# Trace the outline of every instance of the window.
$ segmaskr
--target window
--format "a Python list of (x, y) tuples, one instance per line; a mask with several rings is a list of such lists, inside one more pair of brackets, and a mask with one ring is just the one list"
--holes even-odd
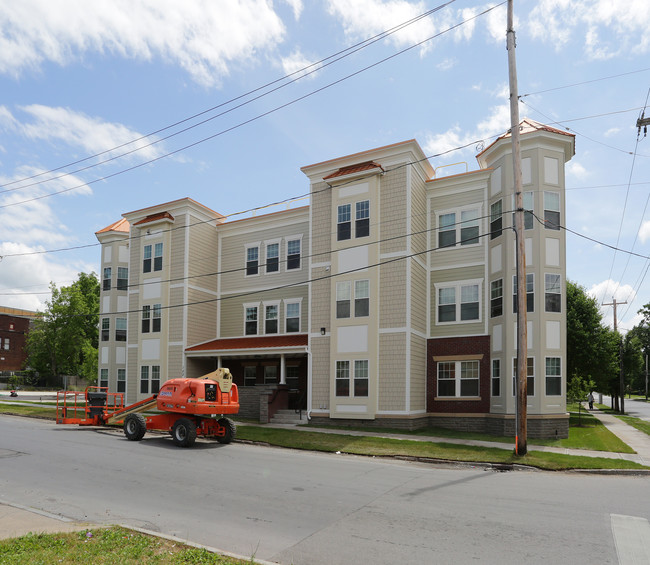
[(477, 244), (479, 241), (479, 230), (478, 209), (470, 209), (457, 212), (451, 212), (439, 215), (439, 248), (453, 247), (458, 243), (463, 246)]
[[(527, 373), (527, 396), (534, 396), (535, 392), (534, 390), (535, 384), (534, 376), (535, 372), (534, 370), (535, 366), (533, 357), (527, 357), (527, 365), (526, 369)], [(517, 359), (513, 357), (513, 395), (516, 395), (517, 385)]]
[(493, 317), (501, 316), (503, 313), (503, 279), (499, 279), (491, 282), (491, 293), (490, 312), (490, 316)]
[(117, 391), (118, 393), (122, 393), (126, 392), (126, 369), (117, 369)]
[[(524, 192), (522, 196), (524, 212), (524, 229), (529, 230), (533, 229), (534, 225), (534, 218), (533, 214), (534, 210), (534, 197), (533, 192)], [(516, 210), (515, 200), (515, 196), (513, 194), (513, 204), (512, 209)], [(516, 212), (513, 212), (513, 227), (515, 224)]]
[(301, 261), (301, 239), (294, 239), (287, 242), (287, 270), (300, 269)]
[(257, 378), (257, 370), (256, 366), (244, 366), (244, 386), (255, 386)]
[(278, 272), (279, 268), (279, 244), (277, 243), (266, 244), (266, 272), (269, 273), (274, 272)]
[(104, 368), (100, 369), (100, 384), (99, 386), (104, 388), (108, 388), (108, 369)]
[(336, 318), (350, 318), (350, 312), (351, 288), (349, 280), (342, 282), (337, 282), (336, 289)]
[(147, 273), (151, 272), (152, 262), (152, 245), (145, 245), (143, 248), (143, 273)]
[(156, 394), (160, 391), (160, 366), (155, 365), (151, 367), (151, 393)]
[(350, 361), (336, 361), (336, 397), (346, 396), (349, 396), (350, 390)]
[(256, 247), (248, 247), (246, 250), (246, 276), (252, 276), (258, 274), (259, 256), (259, 247), (255, 246)]
[(560, 274), (547, 274), (545, 276), (545, 312), (561, 312), (561, 302), (560, 279)]
[(161, 304), (153, 304), (153, 308), (152, 331), (155, 332), (161, 332)]
[(560, 196), (558, 192), (552, 192), (544, 191), (544, 213), (545, 229), (560, 230)]
[(107, 267), (103, 269), (103, 284), (102, 288), (105, 292), (111, 290), (111, 267)]
[(561, 362), (561, 358), (557, 357), (547, 357), (545, 361), (546, 368), (545, 369), (545, 390), (547, 396), (560, 396), (562, 392)]
[(148, 305), (143, 306), (142, 315), (141, 333), (146, 333), (150, 332), (151, 326), (151, 307), (152, 306)]
[(265, 334), (273, 334), (278, 333), (278, 305), (269, 305), (265, 307)]
[(502, 200), (498, 200), (491, 205), (490, 216), (490, 239), (494, 239), (502, 234), (503, 223), (502, 216), (503, 209)]
[(438, 287), (438, 323), (443, 323), (473, 321), (480, 320), (480, 300), (479, 283), (474, 284), (456, 284), (452, 286), (442, 287)]
[(479, 397), (479, 360), (472, 360), (470, 361), (460, 361), (438, 362), (438, 397)]
[(452, 247), (456, 245), (455, 213), (451, 213), (449, 214), (444, 214), (439, 217), (439, 242), (438, 244), (439, 248)]
[(351, 238), (351, 204), (338, 205), (337, 224), (337, 241), (347, 240)]
[(289, 388), (294, 390), (299, 388), (299, 382), (300, 370), (299, 366), (294, 365), (286, 367), (286, 383)]
[(3, 343), (4, 350), (10, 350), (10, 338), (4, 338), (4, 345)]
[(368, 385), (369, 381), (368, 374), (368, 360), (354, 360), (354, 397), (368, 397)]
[(460, 245), (470, 245), (479, 243), (479, 230), (478, 209), (467, 210), (461, 211), (460, 240)]
[(492, 359), (492, 397), (497, 397), (501, 396), (501, 382), (500, 359)]
[(355, 317), (365, 317), (369, 315), (369, 280), (360, 280), (355, 282)]
[(142, 366), (140, 376), (140, 393), (148, 394), (149, 390), (149, 366)]
[(365, 237), (369, 235), (369, 200), (364, 201), (356, 202), (356, 207), (355, 237)]
[(128, 286), (128, 268), (124, 267), (118, 267), (117, 282), (117, 290), (127, 290)]
[(278, 382), (278, 367), (275, 365), (265, 365), (264, 368), (264, 384), (272, 384)]
[(258, 306), (250, 306), (245, 308), (245, 335), (256, 335), (258, 332)]
[(101, 339), (103, 341), (108, 341), (110, 338), (110, 319), (108, 318), (102, 318), (102, 322)]
[(158, 271), (162, 270), (163, 262), (163, 243), (156, 243), (154, 247), (154, 271)]
[(115, 331), (115, 341), (126, 341), (127, 333), (127, 318), (116, 318)]
[(300, 332), (300, 302), (294, 302), (292, 303), (287, 303), (286, 306), (285, 316), (286, 324), (286, 333)]
[[(534, 312), (534, 273), (526, 273), (526, 304), (527, 312)], [(513, 278), (513, 313), (517, 313), (517, 277), (516, 274)]]

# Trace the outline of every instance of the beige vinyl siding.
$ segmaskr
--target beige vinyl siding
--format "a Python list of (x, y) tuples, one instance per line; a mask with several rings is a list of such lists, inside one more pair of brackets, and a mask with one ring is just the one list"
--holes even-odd
[[(134, 402), (135, 402), (138, 395), (139, 387), (139, 366), (138, 349), (134, 348), (127, 348), (127, 363), (126, 380), (127, 378), (125, 405)], [(117, 374), (114, 377), (117, 383)], [(161, 376), (161, 382), (162, 380), (162, 374)]]
[[(431, 337), (437, 337), (443, 336), (448, 337), (460, 335), (483, 335), (486, 328), (484, 324), (486, 317), (484, 266), (481, 264), (476, 266), (466, 267), (454, 269), (448, 269), (432, 272), (430, 289), (431, 295), (430, 313), (431, 319)], [(438, 299), (436, 288), (436, 284), (452, 283), (466, 281), (470, 280), (480, 280), (481, 284), (479, 289), (480, 309), (480, 320), (476, 322), (448, 323), (449, 324), (436, 325), (436, 315)]]
[[(179, 281), (187, 276), (185, 269), (185, 245), (188, 232), (192, 233), (197, 227), (186, 228), (186, 218), (185, 214), (179, 214), (175, 219), (174, 224), (164, 224), (163, 229), (169, 231), (163, 235), (163, 273), (165, 272), (166, 264), (169, 261), (169, 268), (170, 278), (175, 281)], [(165, 247), (171, 245), (171, 251)]]
[[(187, 328), (187, 338), (186, 345), (190, 345), (200, 343), (215, 338), (217, 334), (217, 297), (213, 294), (196, 289), (190, 288), (188, 291), (188, 302), (187, 315), (188, 319)], [(170, 341), (179, 341), (171, 336)]]
[(335, 316), (335, 310), (333, 313), (331, 308), (335, 308), (331, 296), (331, 282), (328, 278), (320, 279), (331, 274), (324, 268), (312, 269), (312, 277), (314, 281), (311, 286), (312, 290), (311, 295), (311, 320), (312, 326), (309, 332), (316, 333), (320, 333), (320, 328), (325, 327), (328, 332), (331, 330), (331, 316)]
[[(392, 253), (407, 250), (407, 240), (404, 236), (408, 233), (407, 210), (406, 178), (407, 172), (404, 166), (385, 174), (381, 179), (381, 194), (380, 205), (381, 211), (380, 236), (381, 241), (380, 248), (380, 254)], [(376, 219), (371, 219), (371, 223), (377, 223)]]
[(378, 411), (404, 411), (406, 407), (406, 336), (403, 332), (394, 334), (379, 334), (379, 378), (378, 387), (379, 391), (378, 406)]
[[(163, 309), (162, 314), (163, 324), (162, 322), (163, 331), (166, 326), (168, 329), (169, 341), (173, 342), (183, 340), (184, 318), (186, 310), (184, 292), (183, 288), (171, 288), (169, 292), (170, 300), (170, 308)], [(187, 301), (192, 303), (192, 300)], [(167, 325), (165, 322), (167, 319)]]
[[(418, 175), (414, 173), (412, 176), (411, 205), (411, 227), (409, 231), (414, 235), (410, 238), (411, 244), (411, 253), (418, 253), (426, 251), (428, 242), (427, 231), (427, 217), (426, 210), (427, 206), (426, 193), (426, 187), (422, 178)], [(419, 257), (423, 263), (427, 263), (427, 257), (424, 255)]]
[(138, 293), (129, 293), (128, 298), (128, 309), (129, 311), (127, 319), (127, 343), (131, 344), (135, 344), (139, 342), (140, 329), (141, 309), (139, 300), (140, 294)]
[(410, 260), (412, 280), (411, 281), (411, 328), (422, 333), (426, 333), (427, 327), (426, 310), (427, 312), (427, 276), (426, 269), (415, 260)]
[[(201, 220), (190, 215), (190, 223), (191, 227), (188, 229), (190, 237), (189, 246), (188, 271), (188, 285), (213, 291), (217, 291), (217, 278), (218, 264), (217, 257), (218, 249), (216, 228), (209, 223), (197, 223)], [(212, 276), (203, 276), (211, 273), (216, 273)]]
[(168, 347), (167, 363), (165, 368), (164, 360), (161, 366), (161, 385), (168, 379), (183, 377), (183, 369), (184, 347), (177, 345)]
[(410, 407), (411, 411), (420, 411), (425, 410), (426, 404), (426, 359), (427, 341), (419, 336), (411, 334), (411, 348), (410, 371), (409, 375), (410, 381)]
[(329, 410), (330, 392), (330, 375), (329, 371), (330, 365), (330, 337), (319, 337), (311, 340), (312, 366), (312, 404), (311, 409), (317, 410), (324, 406)]
[(331, 216), (332, 212), (331, 199), (331, 191), (325, 183), (317, 183), (312, 187), (314, 192), (312, 195), (311, 207), (312, 229), (313, 238), (312, 243), (312, 254), (311, 263), (319, 263), (328, 262), (332, 259), (330, 252), (332, 232), (334, 224)]
[(259, 308), (258, 313), (258, 335), (264, 335), (264, 318), (263, 303), (267, 302), (280, 301), (279, 310), (279, 334), (285, 334), (285, 309), (284, 302), (301, 298), (301, 333), (307, 332), (308, 316), (308, 289), (306, 285), (287, 288), (241, 296), (237, 295), (230, 299), (226, 295), (222, 296), (221, 305), (221, 314), (220, 337), (224, 338), (231, 337), (239, 337), (244, 335), (244, 304), (257, 304)]
[(407, 260), (401, 260), (385, 264), (380, 267), (380, 328), (385, 328), (406, 327), (406, 315), (407, 309), (406, 305), (407, 275), (406, 277)]

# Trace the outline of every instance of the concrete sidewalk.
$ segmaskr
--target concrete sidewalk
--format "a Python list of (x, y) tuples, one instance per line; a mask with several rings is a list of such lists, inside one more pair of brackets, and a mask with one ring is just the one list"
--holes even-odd
[(5, 539), (23, 536), (29, 533), (58, 533), (84, 531), (92, 526), (88, 523), (76, 522), (68, 518), (52, 514), (32, 508), (25, 507), (0, 500), (0, 539)]
[(639, 462), (644, 465), (650, 466), (650, 435), (640, 431), (611, 414), (607, 414), (598, 409), (595, 409), (587, 412), (597, 418), (613, 433), (629, 446), (636, 451), (639, 458)]

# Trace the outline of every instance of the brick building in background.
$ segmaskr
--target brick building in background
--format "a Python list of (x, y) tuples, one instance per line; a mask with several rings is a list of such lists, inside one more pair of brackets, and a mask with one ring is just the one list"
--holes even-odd
[[(302, 167), (310, 182), (310, 206), (232, 221), (188, 197), (124, 214), (122, 219), (95, 234), (102, 245), (102, 279), (99, 367), (100, 382), (132, 402), (156, 392), (166, 378), (203, 375), (218, 366), (229, 367), (240, 390), (243, 414), (267, 421), (278, 406), (299, 405), (315, 421), (412, 428), (432, 425), (511, 434), (515, 424), (516, 300), (513, 173), (510, 135), (504, 134), (477, 156), (480, 169), (439, 179), (417, 142), (412, 140)], [(525, 219), (528, 358), (528, 429), (530, 437), (565, 437), (569, 433), (566, 406), (566, 344), (564, 167), (574, 154), (574, 135), (525, 119), (520, 126)]]
[(27, 359), (26, 346), (26, 341), (30, 326), (32, 320), (37, 316), (36, 312), (0, 306), (0, 374), (7, 374), (23, 370)]

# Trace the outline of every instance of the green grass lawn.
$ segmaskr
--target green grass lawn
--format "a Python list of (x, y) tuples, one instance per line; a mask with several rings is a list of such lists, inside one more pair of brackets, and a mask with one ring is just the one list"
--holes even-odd
[(63, 563), (67, 564), (120, 565), (178, 565), (182, 564), (221, 565), (239, 565), (256, 563), (252, 560), (243, 561), (212, 553), (204, 549), (199, 549), (159, 538), (145, 535), (120, 527), (111, 528), (90, 529), (82, 532), (65, 534), (30, 534), (17, 538), (0, 540), (0, 563), (5, 565), (44, 564)]

